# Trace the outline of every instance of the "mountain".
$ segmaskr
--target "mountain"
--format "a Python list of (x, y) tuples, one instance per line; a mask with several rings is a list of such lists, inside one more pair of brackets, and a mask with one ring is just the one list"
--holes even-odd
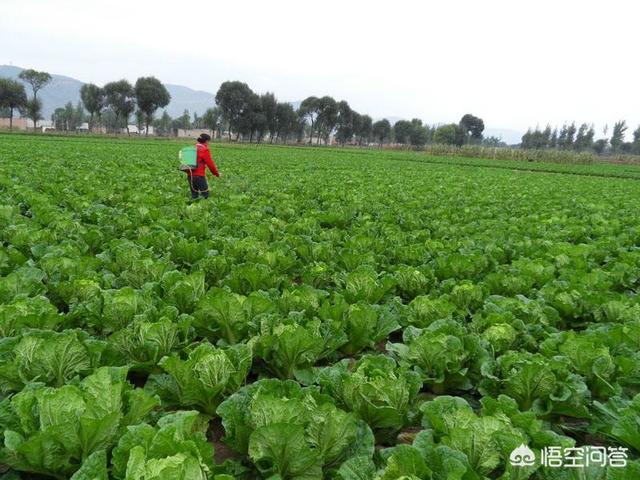
[[(52, 74), (52, 81), (37, 94), (43, 103), (43, 118), (48, 119), (57, 107), (61, 107), (70, 101), (75, 105), (80, 99), (80, 89), (85, 82), (66, 76)], [(194, 90), (184, 86), (165, 84), (171, 96), (171, 101), (166, 110), (173, 117), (180, 116), (186, 108), (191, 114), (196, 113), (200, 115), (215, 104), (215, 95), (208, 92)], [(19, 80), (18, 75), (23, 69), (19, 67), (4, 65), (0, 65), (0, 77), (6, 77)], [(30, 95), (30, 87), (25, 84), (27, 94)]]
[(208, 108), (212, 108), (215, 104), (215, 95), (211, 93), (203, 91), (198, 91), (184, 86), (168, 84), (165, 85), (171, 96), (171, 103), (165, 108), (171, 117), (178, 117), (187, 109), (193, 115), (194, 112), (202, 115)]

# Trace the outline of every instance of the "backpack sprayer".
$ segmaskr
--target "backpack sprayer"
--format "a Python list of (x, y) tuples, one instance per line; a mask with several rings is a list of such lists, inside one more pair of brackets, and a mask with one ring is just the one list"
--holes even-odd
[(188, 173), (189, 172), (197, 167), (197, 152), (196, 147), (192, 146), (188, 146), (181, 149), (178, 154), (178, 157), (181, 163), (179, 167), (180, 170)]
[(200, 192), (201, 193), (209, 190), (199, 190), (194, 188), (193, 183), (191, 172), (198, 166), (197, 155), (197, 150), (195, 146), (187, 146), (189, 147), (184, 147), (179, 151), (178, 156), (180, 163), (179, 170), (185, 172), (188, 176), (190, 185), (192, 190)]

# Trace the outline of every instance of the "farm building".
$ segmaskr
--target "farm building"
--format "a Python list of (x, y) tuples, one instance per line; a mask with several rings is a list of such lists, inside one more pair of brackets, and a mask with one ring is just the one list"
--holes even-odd
[[(27, 118), (22, 117), (20, 118), (13, 118), (12, 127), (14, 130), (23, 131), (33, 131), (33, 121)], [(53, 122), (49, 120), (41, 120), (36, 123), (36, 131), (48, 131), (55, 130)], [(9, 129), (10, 123), (10, 119), (7, 117), (2, 117), (0, 120), (0, 129)]]
[[(128, 132), (126, 128), (121, 129), (121, 133), (127, 133), (131, 135), (145, 135), (146, 133), (146, 128), (143, 128), (139, 129), (137, 125), (128, 125)], [(154, 127), (149, 125), (149, 129), (148, 134), (150, 135), (154, 135)]]

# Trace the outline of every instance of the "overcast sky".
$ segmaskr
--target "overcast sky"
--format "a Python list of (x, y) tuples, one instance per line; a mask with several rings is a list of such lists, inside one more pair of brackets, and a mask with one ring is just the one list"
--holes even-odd
[(246, 82), (257, 92), (273, 91), (279, 99), (292, 101), (327, 94), (348, 101), (355, 110), (375, 116), (418, 117), (429, 123), (456, 121), (467, 111), (483, 118), (487, 127), (523, 129), (538, 124), (560, 124), (566, 121), (594, 122), (598, 129), (624, 118), (633, 130), (640, 122), (640, 64), (638, 60), (640, 3), (636, 1), (519, 0), (395, 1), (326, 0), (310, 2), (302, 0), (266, 0), (210, 2), (195, 0), (168, 1), (0, 0), (0, 63), (40, 69), (100, 84), (123, 77), (133, 81), (139, 76), (154, 75), (167, 83), (179, 84), (215, 93), (221, 81), (238, 79)]

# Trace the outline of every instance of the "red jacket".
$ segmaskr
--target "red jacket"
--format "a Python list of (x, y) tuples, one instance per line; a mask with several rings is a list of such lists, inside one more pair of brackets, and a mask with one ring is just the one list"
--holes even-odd
[(220, 175), (215, 164), (212, 159), (210, 151), (208, 145), (200, 143), (196, 143), (197, 153), (197, 167), (190, 172), (189, 175), (196, 176), (206, 176), (206, 171), (205, 167), (208, 167), (212, 174), (219, 177)]

